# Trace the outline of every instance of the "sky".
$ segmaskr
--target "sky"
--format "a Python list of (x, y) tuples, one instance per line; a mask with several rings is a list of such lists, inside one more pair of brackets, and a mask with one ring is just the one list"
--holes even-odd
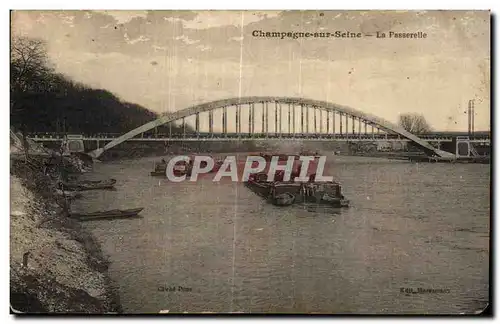
[[(467, 131), (467, 105), (470, 98), (475, 100), (475, 130), (490, 130), (490, 12), (484, 11), (260, 11), (12, 11), (12, 36), (26, 36), (44, 39), (47, 43), (50, 59), (57, 71), (89, 86), (107, 89), (125, 101), (136, 103), (158, 113), (175, 111), (208, 101), (243, 96), (287, 96), (323, 100), (347, 106), (396, 122), (400, 113), (422, 113), (434, 130), (445, 131)], [(276, 38), (254, 37), (252, 31), (276, 32), (352, 32), (357, 33), (426, 32), (426, 39), (401, 39), (368, 37), (358, 38)]]

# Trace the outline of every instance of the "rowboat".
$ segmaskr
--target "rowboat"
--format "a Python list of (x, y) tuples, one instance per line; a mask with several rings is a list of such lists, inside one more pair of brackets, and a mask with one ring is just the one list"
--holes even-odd
[(134, 217), (138, 215), (144, 208), (134, 208), (136, 209), (118, 210), (118, 209), (106, 211), (89, 213), (83, 214), (77, 213), (71, 213), (69, 217), (78, 219), (82, 221), (89, 220), (101, 219), (120, 218)]
[(108, 189), (112, 189), (116, 183), (116, 179), (110, 179), (108, 180), (97, 180), (91, 181), (93, 180), (82, 181), (74, 183), (61, 183), (58, 185), (63, 186), (64, 190), (81, 191), (89, 190)]
[(317, 157), (319, 156), (319, 152), (318, 151), (314, 151), (316, 152), (304, 150), (299, 153), (300, 156), (312, 156)]
[(155, 164), (155, 168), (153, 172), (152, 170), (150, 173), (151, 176), (164, 176), (166, 175), (166, 171), (167, 165), (165, 162), (160, 162), (162, 163)]
[(97, 184), (106, 183), (115, 184), (117, 180), (112, 178), (111, 179), (103, 180), (81, 180), (77, 183), (80, 184)]
[(294, 160), (296, 160), (300, 157), (298, 155), (280, 154), (274, 154), (260, 153), (259, 156), (264, 158), (266, 162), (270, 162), (271, 161), (273, 157), (277, 156), (279, 162), (288, 161), (289, 157), (294, 157)]

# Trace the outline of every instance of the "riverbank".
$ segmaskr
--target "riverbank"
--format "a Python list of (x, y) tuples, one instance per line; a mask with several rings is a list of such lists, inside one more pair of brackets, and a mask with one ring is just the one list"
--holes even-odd
[(11, 187), (10, 238), (10, 288), (11, 308), (13, 312), (40, 313), (121, 313), (119, 298), (107, 273), (109, 263), (96, 241), (78, 222), (67, 217), (63, 212), (63, 199), (57, 195), (55, 181), (43, 174), (43, 167), (34, 159), (15, 158), (11, 157), (10, 183)]

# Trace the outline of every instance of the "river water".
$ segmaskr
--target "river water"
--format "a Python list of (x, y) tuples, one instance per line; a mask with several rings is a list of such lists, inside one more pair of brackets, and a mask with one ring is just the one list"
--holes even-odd
[[(114, 178), (118, 180), (115, 191), (89, 191), (72, 207), (77, 211), (91, 211), (121, 208), (145, 207), (141, 214), (144, 218), (86, 222), (85, 226), (97, 237), (111, 261), (110, 274), (117, 284), (124, 311), (128, 313), (155, 313), (167, 309), (171, 312), (222, 312), (398, 314), (455, 314), (474, 311), (485, 307), (489, 299), (490, 166), (477, 164), (418, 164), (375, 158), (328, 156), (325, 171), (343, 184), (343, 192), (352, 205), (348, 210), (309, 210), (302, 207), (278, 207), (268, 204), (241, 184), (228, 181), (215, 183), (204, 177), (196, 182), (172, 183), (165, 179), (149, 176), (155, 159), (149, 158), (96, 164), (92, 173), (85, 178)], [(402, 293), (402, 289), (443, 289), (439, 291), (423, 293)]]

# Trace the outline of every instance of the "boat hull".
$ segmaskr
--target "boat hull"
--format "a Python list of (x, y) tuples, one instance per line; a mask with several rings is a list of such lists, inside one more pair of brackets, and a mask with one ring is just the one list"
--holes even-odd
[(96, 190), (109, 189), (113, 189), (114, 187), (114, 185), (110, 184), (108, 185), (69, 185), (65, 186), (65, 189), (73, 191), (83, 191)]
[(313, 192), (307, 188), (311, 185), (309, 184), (295, 183), (278, 183), (249, 181), (244, 184), (253, 192), (277, 206), (287, 206), (295, 204), (319, 204), (339, 208), (349, 207), (350, 202), (342, 196), (335, 196), (329, 195), (323, 192)]
[(74, 183), (63, 183), (62, 185), (64, 189), (64, 190), (79, 191), (93, 190), (106, 189), (112, 189), (116, 183), (116, 179), (112, 179), (108, 180), (87, 180), (81, 181)]
[(99, 212), (92, 213), (82, 214), (75, 213), (70, 215), (71, 218), (77, 219), (81, 221), (92, 220), (105, 219), (124, 218), (135, 217), (145, 208), (134, 208), (136, 209), (120, 210), (114, 210)]

